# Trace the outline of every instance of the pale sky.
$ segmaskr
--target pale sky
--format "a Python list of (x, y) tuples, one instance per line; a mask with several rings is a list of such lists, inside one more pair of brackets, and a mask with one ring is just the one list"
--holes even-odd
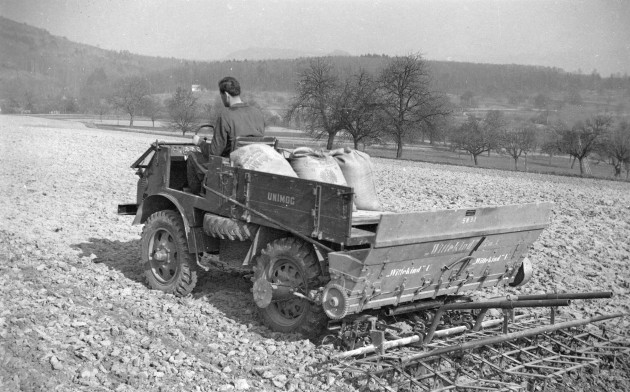
[(595, 68), (603, 77), (615, 73), (630, 73), (630, 0), (298, 0), (26, 0), (0, 0), (0, 15), (19, 22), (46, 29), (52, 34), (106, 49), (127, 50), (133, 53), (198, 60), (221, 60), (234, 51), (250, 48), (272, 48), (297, 50), (313, 53), (328, 53), (339, 49), (355, 55), (370, 53), (390, 55), (420, 53), (427, 59), (489, 63), (555, 66), (572, 72), (579, 70), (588, 74)]

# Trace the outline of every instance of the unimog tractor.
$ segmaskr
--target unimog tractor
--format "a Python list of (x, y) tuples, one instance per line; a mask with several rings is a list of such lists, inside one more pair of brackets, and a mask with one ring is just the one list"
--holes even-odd
[[(119, 206), (119, 213), (136, 215), (133, 224), (144, 224), (141, 240), (141, 258), (148, 283), (152, 288), (182, 296), (189, 294), (196, 284), (198, 272), (209, 267), (204, 254), (221, 258), (222, 242), (239, 242), (248, 248), (240, 264), (253, 270), (253, 300), (259, 308), (262, 321), (274, 331), (297, 332), (309, 336), (318, 335), (330, 321), (372, 312), (398, 314), (435, 308), (467, 293), (487, 287), (524, 284), (531, 276), (531, 265), (526, 256), (527, 250), (548, 223), (552, 204), (542, 203), (406, 213), (353, 210), (353, 188), (344, 186), (233, 167), (227, 158), (211, 157), (205, 168), (206, 172), (200, 194), (193, 194), (187, 189), (186, 162), (188, 154), (199, 150), (192, 143), (171, 143), (156, 141), (131, 166), (139, 176), (136, 203)], [(259, 140), (276, 146), (272, 139)]]
[[(186, 172), (188, 155), (200, 149), (191, 143), (154, 142), (132, 165), (139, 177), (136, 203), (119, 206), (119, 213), (135, 215), (134, 224), (144, 224), (141, 239), (141, 259), (149, 286), (181, 297), (190, 294), (197, 281), (197, 274), (210, 268), (214, 261), (226, 259), (253, 275), (253, 301), (259, 309), (261, 321), (273, 331), (301, 334), (346, 349), (332, 356), (324, 370), (355, 383), (365, 379), (389, 390), (471, 390), (514, 391), (555, 389), (566, 381), (566, 376), (590, 369), (612, 369), (630, 364), (630, 340), (603, 327), (598, 333), (591, 328), (593, 323), (616, 319), (619, 323), (625, 315), (620, 313), (560, 321), (556, 310), (574, 300), (610, 298), (613, 292), (556, 293), (513, 295), (476, 300), (471, 297), (486, 287), (521, 286), (532, 277), (532, 266), (525, 254), (548, 224), (552, 204), (540, 203), (405, 213), (356, 210), (353, 204), (355, 188), (237, 167), (226, 158), (212, 157), (206, 165), (200, 194), (189, 191)], [(247, 141), (278, 146), (273, 138)], [(238, 244), (240, 257), (224, 254)], [(550, 314), (546, 317), (539, 308), (549, 308)]]

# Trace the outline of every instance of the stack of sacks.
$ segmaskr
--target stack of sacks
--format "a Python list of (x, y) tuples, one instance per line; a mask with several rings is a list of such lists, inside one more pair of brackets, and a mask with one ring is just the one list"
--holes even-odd
[(336, 150), (330, 151), (341, 170), (348, 185), (354, 188), (355, 195), (354, 202), (358, 209), (363, 210), (380, 211), (381, 207), (377, 195), (374, 180), (374, 170), (369, 155), (360, 151), (340, 148)]
[(264, 144), (252, 144), (238, 148), (230, 154), (230, 159), (232, 166), (239, 167), (251, 170), (275, 174), (292, 177), (298, 177), (298, 176), (286, 159), (271, 146)]
[(348, 186), (341, 170), (335, 159), (331, 155), (317, 149), (317, 151), (307, 147), (299, 147), (293, 151), (289, 159), (290, 164), (293, 169), (299, 178), (345, 186)]
[(252, 144), (237, 149), (229, 155), (232, 166), (258, 171), (339, 185), (352, 187), (355, 193), (354, 197), (353, 210), (359, 209), (363, 210), (380, 211), (381, 207), (376, 192), (373, 175), (374, 171), (369, 155), (359, 151), (346, 148), (325, 152), (307, 147), (296, 148), (291, 154), (288, 161), (272, 147), (264, 144)]

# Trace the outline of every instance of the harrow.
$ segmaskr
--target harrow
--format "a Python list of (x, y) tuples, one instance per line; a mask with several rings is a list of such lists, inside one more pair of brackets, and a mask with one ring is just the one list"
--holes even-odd
[[(596, 316), (582, 319), (565, 319), (558, 316), (557, 307), (569, 305), (571, 300), (580, 299), (609, 298), (612, 294), (608, 292), (549, 294), (516, 297), (510, 296), (482, 302), (460, 301), (422, 311), (424, 318), (418, 317), (417, 312), (407, 314), (406, 322), (413, 325), (405, 333), (398, 318), (395, 323), (375, 315), (344, 321), (327, 338), (327, 342), (347, 350), (337, 353), (320, 368), (321, 374), (340, 376), (361, 390), (408, 391), (530, 391), (582, 390), (574, 384), (583, 378), (596, 377), (602, 369), (616, 369), (630, 375), (630, 335), (612, 329), (609, 324), (622, 321), (623, 313)], [(503, 317), (485, 317), (490, 309), (501, 309)], [(548, 308), (549, 312), (539, 312), (540, 308)], [(608, 320), (608, 327), (599, 323)]]

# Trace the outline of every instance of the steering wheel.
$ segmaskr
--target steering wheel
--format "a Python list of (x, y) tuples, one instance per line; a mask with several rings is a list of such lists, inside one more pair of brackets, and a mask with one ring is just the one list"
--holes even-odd
[(201, 124), (197, 129), (195, 132), (195, 136), (196, 135), (202, 130), (200, 129), (207, 128), (211, 128), (212, 130), (214, 129), (214, 125), (210, 124)]

